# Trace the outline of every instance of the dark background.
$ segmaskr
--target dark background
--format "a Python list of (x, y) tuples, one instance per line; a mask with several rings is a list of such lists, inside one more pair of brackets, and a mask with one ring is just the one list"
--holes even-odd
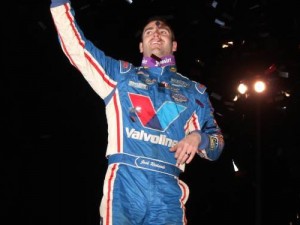
[[(179, 47), (176, 56), (179, 72), (206, 85), (216, 112), (216, 118), (224, 132), (226, 145), (219, 161), (209, 162), (198, 157), (187, 167), (182, 179), (189, 185), (191, 193), (187, 205), (189, 225), (274, 225), (295, 225), (300, 206), (299, 147), (300, 53), (299, 10), (296, 0), (219, 0), (214, 8), (211, 1), (134, 0), (131, 4), (124, 0), (72, 0), (77, 20), (87, 37), (110, 56), (120, 59), (125, 59), (137, 65), (142, 61), (138, 49), (139, 33), (144, 21), (148, 16), (160, 14), (167, 15), (174, 26)], [(1, 87), (4, 97), (2, 107), (3, 138), (1, 156), (1, 166), (4, 212), (2, 218), (6, 224), (68, 224), (95, 225), (100, 223), (98, 209), (102, 194), (102, 184), (107, 165), (105, 157), (107, 130), (103, 103), (77, 71), (70, 64), (60, 48), (49, 10), (50, 1), (33, 0), (8, 2), (9, 6), (3, 9), (1, 25), (2, 29), (2, 63), (3, 67)], [(251, 80), (259, 76), (268, 82), (267, 92), (260, 96), (250, 92), (247, 98), (241, 96), (235, 103), (236, 87), (240, 80)], [(227, 41), (234, 41), (233, 45), (225, 49), (220, 46)], [(217, 18), (226, 24), (222, 26), (215, 23)], [(239, 172), (234, 172), (233, 161), (239, 168)], [(287, 91), (291, 97), (284, 96)]]

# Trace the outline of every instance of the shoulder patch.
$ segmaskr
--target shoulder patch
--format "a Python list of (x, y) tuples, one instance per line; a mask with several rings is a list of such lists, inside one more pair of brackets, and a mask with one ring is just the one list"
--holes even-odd
[(126, 61), (122, 61), (121, 59), (120, 64), (120, 73), (123, 74), (121, 73), (125, 73), (129, 72), (132, 66), (132, 64)]
[(204, 93), (206, 89), (206, 88), (203, 84), (197, 83), (195, 83), (195, 88), (199, 93), (204, 94)]

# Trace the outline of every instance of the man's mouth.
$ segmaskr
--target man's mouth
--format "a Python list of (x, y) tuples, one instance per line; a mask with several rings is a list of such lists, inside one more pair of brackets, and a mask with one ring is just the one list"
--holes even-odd
[(153, 41), (155, 42), (151, 42), (151, 46), (161, 46), (161, 42)]
[(153, 46), (155, 44), (156, 45), (160, 45), (162, 43), (161, 40), (155, 38), (150, 41), (150, 42)]

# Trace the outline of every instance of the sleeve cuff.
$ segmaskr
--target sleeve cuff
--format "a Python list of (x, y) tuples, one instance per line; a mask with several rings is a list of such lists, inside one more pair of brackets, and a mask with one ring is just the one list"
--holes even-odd
[(209, 145), (209, 136), (205, 133), (199, 132), (199, 133), (201, 137), (201, 142), (198, 148), (201, 150), (206, 149)]
[(199, 150), (203, 150), (207, 148), (209, 145), (209, 138), (208, 134), (204, 133), (199, 130), (195, 130), (189, 133), (197, 132), (201, 137), (201, 141), (199, 146), (198, 147)]

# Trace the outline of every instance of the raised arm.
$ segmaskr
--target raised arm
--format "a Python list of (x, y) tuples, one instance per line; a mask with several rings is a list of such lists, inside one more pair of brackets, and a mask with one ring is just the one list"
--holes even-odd
[(100, 97), (104, 99), (106, 97), (113, 91), (117, 83), (118, 79), (117, 75), (120, 67), (120, 61), (111, 58), (107, 56), (90, 41), (84, 36), (75, 19), (75, 13), (71, 6), (70, 0), (52, 0), (50, 9), (55, 26), (58, 34), (59, 42), (64, 53), (74, 67), (78, 69), (87, 81)]

